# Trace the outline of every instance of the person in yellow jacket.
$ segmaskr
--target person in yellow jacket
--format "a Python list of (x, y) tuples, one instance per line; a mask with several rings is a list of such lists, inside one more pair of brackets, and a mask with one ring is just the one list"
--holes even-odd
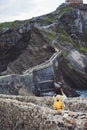
[(56, 95), (56, 99), (60, 99), (58, 100), (61, 101), (63, 104), (65, 108), (65, 101), (67, 98), (67, 97), (64, 93), (61, 87), (61, 91), (62, 95)]
[(64, 105), (62, 101), (63, 100), (57, 99), (55, 100), (54, 101), (54, 110), (64, 110)]

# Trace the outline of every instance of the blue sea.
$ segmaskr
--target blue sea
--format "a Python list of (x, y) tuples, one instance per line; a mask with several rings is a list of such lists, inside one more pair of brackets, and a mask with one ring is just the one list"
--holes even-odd
[(87, 97), (87, 90), (76, 90), (76, 92), (80, 94), (80, 97)]

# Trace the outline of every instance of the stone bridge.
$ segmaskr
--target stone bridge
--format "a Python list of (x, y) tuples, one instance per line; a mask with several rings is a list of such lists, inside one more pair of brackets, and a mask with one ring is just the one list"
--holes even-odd
[(14, 74), (3, 76), (0, 77), (0, 93), (3, 94), (19, 95), (19, 91), (22, 87), (27, 88), (27, 90), (31, 91), (34, 94), (38, 96), (52, 95), (54, 91), (54, 70), (57, 66), (58, 68), (58, 59), (61, 55), (61, 53), (63, 52), (59, 51), (55, 53), (54, 53), (52, 57), (50, 59), (43, 63), (34, 67), (30, 68), (27, 70), (21, 75)]

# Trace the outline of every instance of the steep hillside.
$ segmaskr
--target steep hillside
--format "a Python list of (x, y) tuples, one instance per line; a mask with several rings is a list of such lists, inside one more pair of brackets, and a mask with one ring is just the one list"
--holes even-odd
[[(87, 98), (79, 98), (79, 94), (74, 89), (87, 89), (87, 28), (87, 5), (80, 5), (72, 4), (68, 5), (66, 4), (62, 4), (53, 12), (42, 16), (23, 21), (18, 21), (3, 23), (0, 24), (0, 130), (60, 130), (58, 129), (65, 130), (87, 130)], [(64, 102), (64, 110), (58, 110), (60, 111), (53, 110), (53, 98), (51, 97), (54, 93), (61, 94), (60, 87), (62, 87), (63, 91), (68, 98)], [(45, 96), (43, 97), (36, 97), (38, 96)], [(72, 98), (77, 96), (78, 98)]]
[[(60, 74), (61, 73), (62, 73), (64, 81), (65, 81), (71, 86), (75, 88), (83, 88), (87, 89), (87, 51), (87, 41), (86, 37), (87, 23), (87, 17), (86, 19), (87, 13), (87, 5), (79, 5), (73, 4), (69, 5), (63, 4), (53, 12), (52, 13), (41, 17), (41, 19), (37, 20), (38, 25), (46, 36), (51, 40), (52, 44), (53, 45), (58, 48), (62, 50), (63, 53), (62, 54), (63, 58), (60, 61), (62, 62), (59, 62), (60, 66), (59, 72), (61, 70)], [(42, 19), (46, 21), (42, 25)], [(51, 20), (51, 23), (49, 25), (48, 21), (50, 22)], [(59, 78), (58, 76), (58, 78), (57, 81)]]
[[(7, 72), (8, 74), (13, 73), (21, 73), (25, 70), (30, 69), (28, 68), (39, 64), (47, 60), (55, 51), (55, 49), (54, 48), (51, 52), (50, 49), (52, 47), (49, 47), (50, 43), (37, 28), (34, 28), (30, 29), (30, 26), (26, 25), (25, 25), (21, 27), (16, 29), (12, 28), (2, 32), (1, 34), (0, 41), (0, 70), (1, 72), (5, 70), (7, 70)], [(48, 46), (48, 49), (44, 48), (44, 46)], [(21, 32), (22, 31), (24, 32)]]
[(54, 12), (38, 17), (36, 17), (26, 21), (17, 21), (9, 23), (4, 23), (0, 24), (0, 69), (1, 75), (6, 74), (13, 74), (11, 73), (21, 74), (30, 67), (37, 65), (44, 62), (45, 61), (50, 58), (55, 51), (62, 50), (62, 55), (58, 61), (58, 67), (55, 71), (55, 80), (56, 82), (61, 81), (64, 85), (68, 84), (67, 85), (72, 87), (74, 88), (87, 89), (87, 36), (86, 38), (87, 32), (87, 5), (79, 5), (73, 4), (69, 5), (65, 4), (61, 4)]

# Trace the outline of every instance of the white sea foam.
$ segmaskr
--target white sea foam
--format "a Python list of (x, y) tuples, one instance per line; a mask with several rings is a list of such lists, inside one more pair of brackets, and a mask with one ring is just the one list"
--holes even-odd
[(80, 94), (80, 97), (87, 97), (87, 90), (76, 90), (76, 92)]

